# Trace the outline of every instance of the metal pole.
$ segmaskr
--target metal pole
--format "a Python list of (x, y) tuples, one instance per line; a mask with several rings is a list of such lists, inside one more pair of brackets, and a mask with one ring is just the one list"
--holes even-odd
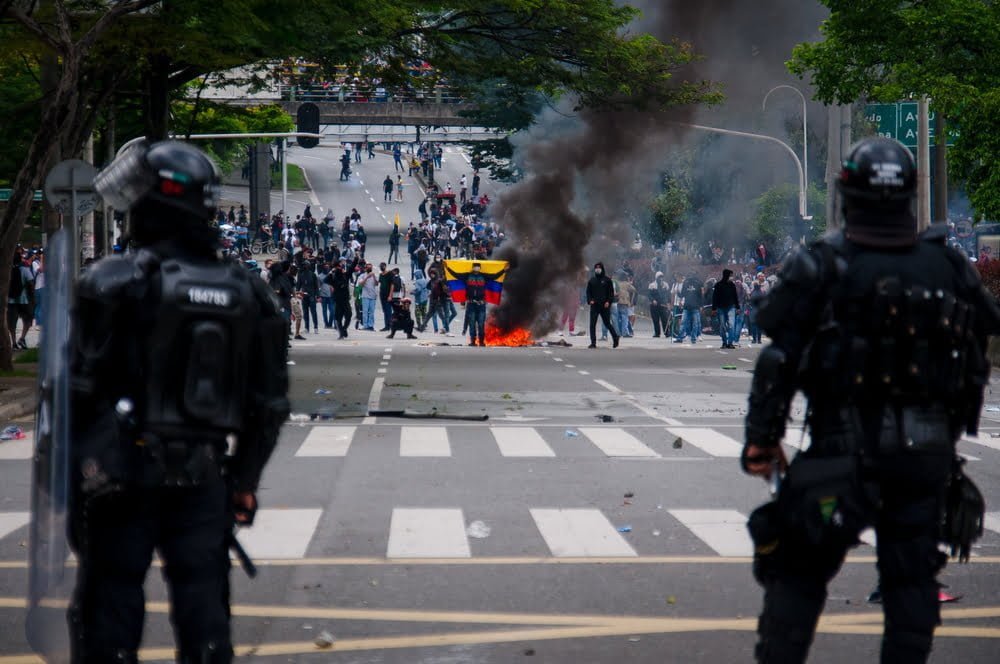
[(287, 137), (282, 137), (281, 142), (281, 149), (282, 147), (281, 158), (282, 184), (282, 207), (281, 212), (283, 219), (286, 214), (287, 204)]
[(803, 166), (798, 156), (792, 148), (786, 143), (776, 138), (765, 135), (700, 125), (687, 123), (675, 122), (671, 122), (671, 124), (722, 134), (746, 137), (775, 143), (781, 146), (792, 158), (795, 163), (799, 180), (799, 211), (801, 217), (806, 218), (805, 201), (805, 176)]
[(766, 94), (761, 108), (766, 111), (766, 106), (767, 100), (772, 93), (779, 89), (788, 89), (794, 91), (802, 99), (803, 133), (803, 155), (802, 164), (803, 178), (805, 182), (805, 192), (800, 192), (800, 195), (805, 197), (801, 207), (801, 216), (806, 219), (808, 185), (809, 181), (808, 176), (808, 128), (807, 101), (805, 95), (796, 87), (789, 85), (780, 85), (774, 87)]
[(920, 97), (918, 104), (918, 207), (917, 215), (918, 230), (922, 231), (928, 228), (931, 220), (930, 199), (930, 162), (929, 119), (929, 98), (925, 95)]

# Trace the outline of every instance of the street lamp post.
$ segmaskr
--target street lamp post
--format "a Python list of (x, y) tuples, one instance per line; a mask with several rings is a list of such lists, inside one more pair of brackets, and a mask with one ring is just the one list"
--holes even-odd
[(808, 128), (807, 101), (803, 93), (796, 87), (789, 85), (778, 85), (770, 90), (765, 96), (762, 105), (762, 109), (766, 112), (766, 104), (770, 95), (777, 90), (782, 89), (788, 89), (793, 91), (798, 94), (802, 101), (803, 111), (803, 156), (801, 164), (803, 178), (805, 181), (805, 189), (799, 195), (806, 197), (805, 201), (800, 203), (800, 214), (805, 219), (810, 219), (806, 214), (806, 209), (808, 180)]
[(799, 212), (802, 219), (807, 220), (813, 219), (806, 212), (806, 183), (804, 165), (793, 149), (785, 142), (771, 136), (740, 131), (680, 122), (671, 122), (670, 124), (726, 135), (738, 136), (775, 143), (783, 148), (792, 158), (796, 166), (799, 183)]

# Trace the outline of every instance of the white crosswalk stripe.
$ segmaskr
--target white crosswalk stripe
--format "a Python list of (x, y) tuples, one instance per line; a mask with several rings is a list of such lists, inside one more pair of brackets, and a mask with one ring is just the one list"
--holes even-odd
[(615, 428), (580, 427), (578, 431), (585, 436), (606, 455), (610, 457), (658, 457), (661, 456), (623, 429)]
[(34, 436), (29, 433), (26, 437), (20, 440), (0, 441), (0, 461), (5, 460), (28, 460), (32, 458), (34, 453)]
[(554, 457), (555, 453), (534, 428), (526, 427), (491, 427), (491, 431), (503, 457)]
[(735, 510), (701, 509), (679, 509), (668, 511), (700, 539), (721, 556), (753, 556), (753, 545), (746, 527), (747, 517)]
[(25, 526), (30, 522), (30, 512), (24, 511), (15, 511), (13, 512), (0, 512), (0, 538), (4, 537)]
[(347, 455), (357, 428), (353, 426), (334, 426), (332, 427), (314, 427), (296, 453), (296, 457), (343, 457)]
[(621, 536), (600, 510), (596, 509), (531, 509), (530, 513), (553, 556), (558, 557), (632, 557), (637, 555), (635, 551)]
[(450, 457), (452, 454), (447, 431), (445, 427), (427, 427), (405, 426), (401, 428), (400, 449), (400, 457)]
[(712, 429), (691, 427), (689, 428), (671, 428), (667, 431), (681, 438), (688, 443), (715, 457), (738, 458), (741, 454), (743, 445), (735, 440)]
[(392, 513), (386, 558), (466, 558), (471, 556), (462, 509), (445, 508), (431, 509), (405, 508), (395, 508)]
[(983, 524), (985, 529), (996, 533), (1000, 533), (1000, 512), (987, 512), (985, 515)]
[(320, 509), (263, 509), (258, 511), (252, 527), (239, 530), (237, 537), (252, 558), (269, 559), (295, 559), (304, 557), (324, 511)]
[(967, 435), (962, 437), (961, 441), (965, 442), (990, 448), (996, 450), (1000, 451), (1000, 438), (994, 438), (989, 434), (978, 436), (973, 436)]

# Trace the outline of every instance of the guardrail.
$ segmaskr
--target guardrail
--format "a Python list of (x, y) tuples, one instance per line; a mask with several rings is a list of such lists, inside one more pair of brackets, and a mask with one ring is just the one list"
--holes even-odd
[(463, 103), (465, 99), (454, 94), (446, 86), (438, 86), (432, 91), (395, 91), (380, 87), (373, 88), (361, 86), (335, 84), (325, 85), (300, 85), (278, 84), (277, 89), (278, 96), (282, 101), (319, 102), (378, 103), (393, 102), (447, 104)]

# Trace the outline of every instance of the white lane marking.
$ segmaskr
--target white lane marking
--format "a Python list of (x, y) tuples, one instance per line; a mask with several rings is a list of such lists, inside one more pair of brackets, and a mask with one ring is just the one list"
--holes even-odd
[(491, 431), (503, 457), (554, 457), (555, 453), (534, 428), (524, 427), (491, 427)]
[[(359, 177), (359, 184), (362, 185), (364, 184), (363, 179), (362, 181)], [(370, 193), (367, 189), (366, 192), (366, 193)]]
[(623, 394), (622, 390), (616, 386), (608, 382), (601, 379), (594, 379), (595, 383), (614, 393), (619, 394)]
[(400, 447), (400, 457), (450, 457), (452, 453), (446, 427), (427, 427), (403, 426), (401, 430)]
[(239, 529), (237, 537), (252, 558), (273, 559), (294, 559), (304, 557), (322, 514), (322, 509), (262, 509), (257, 512), (253, 526), (248, 529)]
[[(620, 388), (608, 382), (601, 379), (594, 379), (595, 383), (614, 393), (619, 395), (631, 405), (649, 417), (660, 421), (671, 426), (680, 426), (682, 423), (676, 419), (664, 416), (658, 413), (653, 409), (646, 406), (637, 399)], [(580, 374), (586, 374), (581, 371)]]
[(407, 508), (394, 508), (392, 513), (386, 558), (467, 558), (471, 556), (462, 509), (448, 508), (429, 509)]
[(381, 363), (380, 361), (380, 366), (386, 367), (390, 364), (389, 363), (388, 361), (382, 361)]
[(370, 195), (370, 191), (367, 189), (366, 188), (365, 193)]
[(20, 440), (4, 441), (0, 441), (0, 460), (28, 460), (32, 458), (34, 454), (34, 439), (33, 434), (27, 434), (25, 438)]
[(531, 509), (530, 513), (539, 531), (553, 556), (560, 557), (633, 557), (637, 555), (634, 550), (621, 536), (600, 510), (596, 509)]
[(876, 547), (877, 543), (876, 534), (873, 528), (867, 528), (860, 533), (859, 538), (863, 543), (867, 544), (872, 547)]
[(372, 197), (370, 197), (370, 200), (373, 204), (374, 202), (374, 198)]
[(306, 159), (320, 161), (327, 161), (327, 160), (323, 158), (305, 155), (296, 155), (296, 159)]
[(385, 374), (387, 373), (387, 369), (383, 367), (381, 369), (380, 367), (377, 371), (378, 374)]
[(15, 531), (27, 525), (30, 521), (30, 512), (24, 511), (13, 511), (11, 512), (0, 512), (0, 538), (5, 537)]
[[(385, 377), (376, 377), (369, 395), (368, 404), (368, 412), (378, 410), (381, 396), (385, 383)], [(364, 418), (362, 423), (368, 425), (375, 424), (377, 418), (368, 416)]]
[(744, 358), (739, 358), (740, 361), (748, 363), (752, 363), (752, 360)]
[(729, 557), (753, 556), (753, 545), (746, 527), (747, 518), (736, 510), (683, 509), (681, 510), (669, 510), (670, 514), (680, 521), (681, 523), (719, 555)]
[(346, 457), (356, 431), (356, 426), (330, 426), (328, 427), (314, 427), (296, 453), (295, 457)]
[(556, 358), (558, 357), (552, 359), (557, 362), (563, 362), (565, 361), (561, 358)]
[(575, 365), (567, 364), (566, 363), (566, 368), (575, 369), (576, 367)]
[(376, 205), (376, 210), (379, 212), (381, 212), (381, 208), (377, 206)]
[(708, 428), (686, 428), (682, 429), (667, 429), (672, 434), (681, 438), (686, 442), (713, 456), (718, 457), (739, 458), (742, 452), (743, 445), (731, 438)]
[(579, 427), (579, 431), (609, 457), (658, 457), (661, 456), (633, 436), (620, 428)]
[(542, 352), (545, 354), (550, 355), (552, 354), (552, 351), (546, 350)]
[(387, 354), (382, 355), (382, 360), (390, 360), (391, 358), (391, 354), (387, 353)]
[(996, 450), (1000, 450), (1000, 438), (992, 438), (992, 434), (988, 437), (967, 435), (962, 437), (962, 441), (987, 447)]
[(388, 347), (384, 349), (385, 354), (386, 353), (391, 353), (393, 349), (392, 347)]
[(585, 375), (583, 376), (590, 375), (588, 371), (580, 370), (579, 373), (581, 375)]

